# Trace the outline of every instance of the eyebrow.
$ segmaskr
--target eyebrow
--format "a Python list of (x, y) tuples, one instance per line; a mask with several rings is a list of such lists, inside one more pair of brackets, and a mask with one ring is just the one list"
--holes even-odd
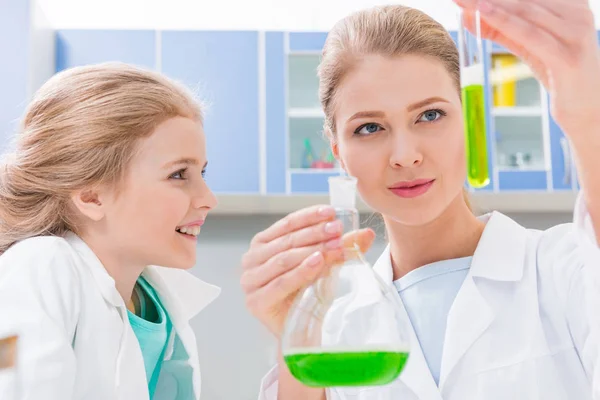
[(363, 118), (383, 118), (385, 115), (385, 113), (380, 111), (361, 111), (352, 115), (347, 121), (348, 122), (349, 122), (356, 119)]
[[(200, 164), (198, 160), (194, 158), (190, 158), (186, 157), (184, 158), (179, 159), (166, 163), (163, 167), (164, 169), (168, 169), (173, 167), (177, 165), (198, 165)], [(208, 164), (208, 162), (204, 162), (203, 170)]]
[[(433, 103), (440, 102), (449, 103), (449, 101), (441, 97), (434, 96), (415, 103), (411, 104), (407, 107), (407, 111), (411, 112), (415, 110), (426, 106)], [(385, 118), (385, 113), (381, 111), (361, 111), (354, 114), (349, 118), (348, 118), (347, 122), (357, 119), (364, 118)]]
[(449, 103), (449, 101), (441, 97), (434, 96), (412, 104), (407, 107), (407, 110), (410, 112), (415, 110), (426, 106), (433, 103), (440, 102)]

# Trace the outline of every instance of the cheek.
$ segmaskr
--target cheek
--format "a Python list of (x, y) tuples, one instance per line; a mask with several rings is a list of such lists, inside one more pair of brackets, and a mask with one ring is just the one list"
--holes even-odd
[(131, 226), (136, 226), (145, 231), (143, 234), (147, 239), (151, 232), (156, 237), (160, 236), (161, 232), (166, 234), (174, 230), (174, 227), (180, 224), (183, 220), (188, 211), (187, 202), (184, 194), (175, 188), (171, 188), (158, 185), (154, 185), (151, 187), (139, 187), (134, 196), (124, 199), (126, 203), (122, 208), (126, 213), (122, 213), (120, 222), (125, 222)]
[(369, 176), (371, 181), (373, 176), (381, 176), (380, 174), (387, 164), (385, 156), (378, 147), (371, 143), (355, 141), (347, 141), (349, 142), (340, 147), (340, 156), (349, 174), (357, 178), (360, 182), (361, 178)]

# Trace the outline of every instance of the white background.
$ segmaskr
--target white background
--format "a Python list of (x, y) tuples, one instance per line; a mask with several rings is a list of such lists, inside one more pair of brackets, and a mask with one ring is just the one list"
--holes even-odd
[[(442, 23), (448, 29), (456, 29), (456, 7), (451, 0), (403, 0), (399, 1), (363, 0), (178, 0), (39, 0), (50, 22), (57, 28), (109, 28), (134, 29), (147, 28), (170, 29), (203, 29), (304, 30), (329, 30), (334, 22), (355, 10), (379, 4), (399, 3), (421, 9)], [(596, 26), (600, 27), (600, 0), (590, 0), (596, 15)]]

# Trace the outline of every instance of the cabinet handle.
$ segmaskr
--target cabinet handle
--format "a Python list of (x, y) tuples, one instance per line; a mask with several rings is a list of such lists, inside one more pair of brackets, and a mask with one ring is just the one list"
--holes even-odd
[(570, 148), (567, 138), (563, 136), (560, 139), (560, 144), (562, 149), (563, 155), (564, 165), (564, 169), (563, 184), (567, 185), (571, 183), (571, 179), (572, 171), (571, 173), (572, 166)]

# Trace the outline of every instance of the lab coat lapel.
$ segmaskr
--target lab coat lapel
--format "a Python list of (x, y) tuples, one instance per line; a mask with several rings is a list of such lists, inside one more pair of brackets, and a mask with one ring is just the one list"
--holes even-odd
[(393, 293), (398, 302), (402, 314), (402, 318), (406, 321), (406, 325), (409, 330), (410, 352), (406, 365), (399, 378), (419, 399), (436, 400), (443, 400), (428, 367), (415, 332), (413, 328), (406, 310), (397, 291), (393, 285), (393, 273), (389, 245), (388, 245), (374, 266), (374, 270)]
[(216, 298), (220, 293), (220, 288), (206, 283), (187, 272), (182, 270), (153, 266), (148, 266), (143, 275), (157, 292), (171, 320), (176, 333), (189, 357), (189, 362), (193, 369), (194, 378), (193, 382), (196, 399), (200, 398), (200, 384), (201, 380), (196, 339), (189, 322), (189, 320)]
[(484, 280), (511, 282), (520, 280), (523, 274), (527, 230), (509, 218), (497, 212), (481, 217), (487, 221), (485, 228), (472, 260), (472, 264), (465, 280), (455, 299), (448, 316), (441, 366), (439, 386), (442, 394), (452, 371), (471, 347), (482, 335), (493, 322), (495, 318), (494, 310), (487, 301), (482, 290), (482, 284)]

